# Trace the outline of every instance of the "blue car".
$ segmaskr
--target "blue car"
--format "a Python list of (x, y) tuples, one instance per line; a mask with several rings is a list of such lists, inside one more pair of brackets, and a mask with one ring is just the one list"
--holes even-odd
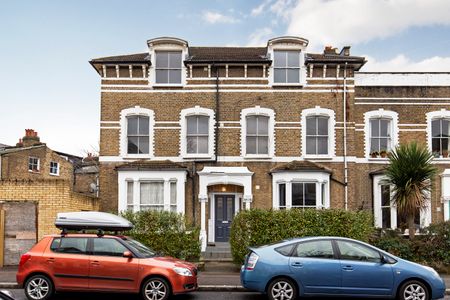
[(283, 241), (276, 244), (255, 248), (251, 248), (241, 269), (241, 283), (245, 288), (265, 293), (273, 300), (291, 300), (301, 296), (312, 296), (371, 297), (394, 298), (405, 300), (425, 300), (443, 298), (445, 291), (444, 281), (434, 269), (399, 258), (368, 244), (347, 238), (333, 237), (308, 237)]

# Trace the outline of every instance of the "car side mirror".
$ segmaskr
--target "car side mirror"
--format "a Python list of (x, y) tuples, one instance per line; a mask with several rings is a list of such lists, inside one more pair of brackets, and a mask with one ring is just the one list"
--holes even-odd
[(394, 264), (396, 261), (393, 259), (383, 254), (381, 254), (381, 264)]
[(125, 251), (123, 254), (123, 257), (129, 258), (129, 259), (133, 258), (133, 254), (129, 251)]

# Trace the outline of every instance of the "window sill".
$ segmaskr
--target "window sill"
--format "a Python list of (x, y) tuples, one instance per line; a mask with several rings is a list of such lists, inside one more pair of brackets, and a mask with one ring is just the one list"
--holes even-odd
[(49, 173), (50, 176), (60, 176), (59, 172), (58, 174)]
[(437, 157), (432, 160), (439, 161), (450, 161), (450, 157)]
[(371, 157), (366, 158), (370, 161), (387, 161), (390, 160), (386, 157), (375, 157), (377, 158)]
[(272, 159), (272, 156), (268, 155), (253, 155), (249, 154), (251, 155), (244, 155), (243, 159)]
[(301, 82), (297, 83), (272, 83), (271, 86), (278, 87), (301, 87), (305, 85), (305, 83)]
[(214, 159), (213, 155), (192, 155), (186, 154), (181, 157), (184, 159), (212, 159), (210, 160)]
[(29, 173), (38, 174), (41, 172), (38, 170), (28, 170)]
[(186, 86), (183, 84), (154, 84), (151, 86), (156, 88), (165, 87), (175, 87), (180, 88)]
[(314, 160), (332, 160), (333, 158), (332, 156), (328, 155), (307, 155), (302, 157), (305, 159)]
[(127, 154), (123, 156), (121, 156), (125, 159), (130, 159), (141, 158), (145, 158), (149, 159), (153, 158), (153, 156), (149, 154)]

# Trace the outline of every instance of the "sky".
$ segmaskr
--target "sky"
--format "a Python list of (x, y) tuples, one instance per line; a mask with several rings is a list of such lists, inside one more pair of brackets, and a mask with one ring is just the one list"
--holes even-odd
[(153, 1), (147, 0), (67, 0), (63, 1), (53, 0), (0, 0), (0, 56), (2, 60), (0, 67), (0, 143), (14, 145), (24, 134), (26, 128), (35, 129), (43, 142), (53, 149), (77, 155), (84, 155), (88, 152), (98, 151), (100, 114), (100, 78), (88, 62), (91, 58), (142, 52), (146, 51), (146, 40), (161, 36), (172, 36), (184, 39), (194, 46), (264, 46), (270, 38), (286, 35), (302, 36), (310, 41), (307, 52), (321, 52), (326, 45), (337, 47), (351, 45), (351, 55), (365, 56), (369, 62), (360, 71), (450, 71), (450, 0), (177, 0)]

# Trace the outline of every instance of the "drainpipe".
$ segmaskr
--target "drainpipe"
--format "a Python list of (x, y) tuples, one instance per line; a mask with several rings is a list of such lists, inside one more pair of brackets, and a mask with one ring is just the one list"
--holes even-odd
[(218, 157), (218, 151), (219, 131), (220, 111), (220, 107), (219, 102), (220, 98), (219, 85), (219, 70), (217, 66), (213, 64), (213, 68), (215, 68), (216, 74), (216, 82), (215, 103), (215, 118), (216, 122), (215, 127), (215, 152), (214, 163), (217, 163)]
[(344, 168), (344, 205), (346, 212), (348, 209), (348, 174), (347, 151), (347, 115), (346, 117), (347, 111), (346, 107), (347, 101), (347, 88), (346, 84), (347, 70), (347, 62), (345, 62), (344, 70), (343, 93), (343, 117), (344, 127), (343, 132), (344, 130), (343, 137), (343, 148), (344, 154), (343, 152)]

